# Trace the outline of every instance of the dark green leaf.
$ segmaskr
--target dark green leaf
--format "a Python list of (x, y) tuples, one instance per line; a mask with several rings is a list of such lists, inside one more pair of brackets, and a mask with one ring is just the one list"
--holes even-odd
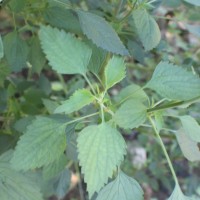
[(22, 68), (26, 67), (26, 63), (28, 54), (28, 47), (25, 41), (21, 39), (17, 32), (14, 32), (7, 34), (4, 38), (3, 42), (4, 46), (5, 56), (8, 62), (11, 67), (11, 70), (15, 72), (18, 72), (22, 70)]
[(32, 41), (32, 42), (29, 54), (29, 61), (32, 67), (32, 72), (40, 73), (46, 61), (44, 53), (42, 51), (38, 37), (34, 37)]
[(109, 23), (103, 18), (95, 14), (83, 11), (77, 11), (77, 12), (81, 26), (82, 29), (85, 35), (94, 42), (97, 46), (102, 48), (110, 52), (122, 55), (129, 55), (128, 51), (127, 50), (123, 44), (115, 31)]
[(78, 33), (78, 34), (82, 32), (80, 26), (78, 19), (71, 11), (63, 7), (53, 6), (51, 7), (50, 7), (45, 10), (44, 17), (45, 19), (49, 24), (58, 28), (64, 29), (70, 32), (74, 33)]

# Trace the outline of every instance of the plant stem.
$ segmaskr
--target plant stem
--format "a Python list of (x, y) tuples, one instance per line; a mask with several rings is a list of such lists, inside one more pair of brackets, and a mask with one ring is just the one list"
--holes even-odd
[(174, 180), (176, 184), (177, 186), (178, 184), (178, 180), (174, 169), (171, 161), (168, 154), (164, 144), (157, 129), (155, 124), (152, 118), (149, 116), (149, 119), (155, 132), (159, 142), (166, 158), (170, 169), (173, 176)]
[(82, 186), (80, 173), (78, 164), (76, 163), (75, 162), (75, 166), (76, 172), (77, 174), (79, 179), (78, 184), (79, 191), (80, 197), (81, 200), (85, 200), (83, 192), (83, 187)]
[(168, 103), (164, 105), (155, 107), (154, 108), (150, 108), (146, 111), (149, 113), (154, 112), (161, 110), (164, 110), (169, 108), (173, 108), (179, 106), (181, 106), (194, 103), (200, 100), (200, 96), (194, 98), (189, 100), (176, 102), (172, 103)]
[(79, 121), (83, 120), (83, 119), (91, 117), (99, 114), (99, 112), (95, 112), (97, 113), (94, 113), (81, 117), (70, 121), (65, 123), (65, 125), (68, 125), (76, 122)]
[(64, 93), (65, 93), (65, 96), (67, 94), (67, 90), (64, 78), (63, 77), (61, 74), (57, 74), (58, 78), (62, 85)]
[(102, 123), (105, 122), (104, 115), (103, 104), (100, 104), (101, 112)]
[(83, 75), (83, 76), (90, 87), (94, 95), (97, 95), (94, 88), (91, 83), (87, 76), (85, 75)]

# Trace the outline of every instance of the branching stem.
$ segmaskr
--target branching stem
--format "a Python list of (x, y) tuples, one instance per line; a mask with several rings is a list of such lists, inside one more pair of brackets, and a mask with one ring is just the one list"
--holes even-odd
[(94, 116), (99, 114), (99, 112), (95, 112), (97, 113), (94, 113), (81, 117), (70, 121), (65, 123), (65, 125), (68, 125), (74, 123), (78, 121), (80, 121), (87, 118)]
[(170, 169), (173, 176), (174, 180), (176, 184), (177, 186), (178, 184), (178, 180), (174, 169), (171, 161), (168, 154), (164, 144), (160, 136), (159, 132), (156, 127), (155, 123), (151, 117), (149, 117), (149, 119), (155, 132), (159, 142), (166, 158)]
[(94, 95), (97, 95), (94, 88), (91, 83), (87, 76), (85, 75), (83, 75), (83, 76), (90, 87)]

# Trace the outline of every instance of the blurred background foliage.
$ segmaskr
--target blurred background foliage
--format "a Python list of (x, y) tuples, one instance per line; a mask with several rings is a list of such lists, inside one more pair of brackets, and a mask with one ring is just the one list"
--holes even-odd
[[(36, 115), (51, 114), (57, 106), (59, 101), (66, 99), (77, 89), (85, 87), (85, 82), (80, 75), (58, 75), (49, 67), (41, 48), (37, 34), (41, 24), (49, 24), (81, 37), (91, 46), (91, 42), (86, 39), (82, 31), (77, 17), (73, 11), (66, 9), (69, 3), (74, 8), (79, 8), (90, 11), (104, 17), (113, 27), (129, 51), (130, 55), (127, 59), (127, 76), (123, 81), (110, 91), (110, 95), (114, 97), (124, 87), (132, 83), (143, 85), (149, 80), (155, 67), (160, 60), (167, 60), (188, 69), (193, 69), (200, 74), (200, 8), (197, 0), (197, 5), (181, 0), (165, 0), (139, 1), (155, 18), (161, 31), (162, 38), (158, 46), (151, 51), (145, 51), (137, 35), (134, 23), (130, 15), (125, 21), (120, 21), (129, 11), (129, 6), (134, 4), (135, 0), (29, 0), (5, 0), (1, 2), (0, 15), (0, 34), (2, 38), (5, 56), (0, 61), (0, 154), (14, 147), (19, 137)], [(153, 130), (147, 125), (123, 134), (128, 146), (128, 154), (123, 165), (124, 172), (137, 179), (144, 189), (146, 200), (166, 199), (173, 189), (173, 182), (160, 147), (153, 138)], [(180, 126), (179, 121), (164, 118), (164, 122), (169, 126), (161, 133), (183, 189), (186, 195), (196, 194), (200, 196), (200, 174), (199, 163), (188, 163), (182, 154), (173, 133)], [(85, 185), (79, 175), (79, 170), (77, 164), (76, 146), (68, 145), (66, 162), (69, 169), (62, 180), (63, 175), (59, 174), (60, 178), (50, 180), (53, 184), (44, 183), (44, 194), (51, 199), (56, 199), (56, 195), (49, 197), (53, 194), (64, 196), (69, 200), (79, 200), (83, 193)], [(173, 114), (189, 114), (200, 120), (200, 106), (196, 103), (187, 110), (168, 110)], [(92, 112), (94, 108), (89, 106), (81, 110), (82, 114)], [(158, 95), (148, 91), (156, 102)], [(72, 143), (76, 144), (76, 133), (71, 138)], [(101, 53), (103, 61), (106, 53)], [(76, 127), (77, 131), (82, 127)]]

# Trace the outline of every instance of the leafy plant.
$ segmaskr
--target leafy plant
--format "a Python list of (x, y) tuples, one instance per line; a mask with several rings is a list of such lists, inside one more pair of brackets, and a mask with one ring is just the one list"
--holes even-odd
[[(133, 199), (140, 200), (144, 199), (144, 191), (137, 181), (127, 174), (123, 165), (127, 150), (125, 135), (136, 129), (147, 126), (150, 132), (149, 136), (158, 142), (167, 162), (175, 184), (174, 190), (168, 200), (199, 199), (197, 195), (190, 197), (184, 195), (162, 136), (162, 131), (174, 132), (184, 156), (190, 161), (200, 161), (199, 144), (200, 140), (199, 131), (199, 125), (195, 118), (188, 114), (179, 114), (184, 110), (192, 110), (190, 106), (200, 100), (200, 78), (194, 68), (186, 68), (175, 65), (168, 59), (161, 57), (153, 63), (158, 63), (151, 77), (141, 87), (131, 80), (129, 84), (123, 87), (123, 81), (127, 80), (130, 74), (129, 66), (133, 67), (131, 56), (140, 61), (144, 61), (139, 56), (140, 52), (156, 51), (155, 47), (159, 48), (161, 37), (159, 26), (149, 10), (155, 8), (154, 1), (111, 1), (111, 5), (106, 1), (94, 1), (99, 3), (96, 8), (92, 1), (82, 1), (78, 4), (74, 1), (62, 0), (36, 1), (12, 0), (3, 2), (3, 8), (12, 16), (13, 30), (0, 38), (0, 66), (1, 105), (0, 109), (3, 114), (2, 135), (12, 136), (12, 141), (7, 142), (6, 147), (1, 149), (0, 166), (0, 196), (5, 200), (15, 199), (32, 200), (39, 200), (54, 194), (60, 199), (64, 198), (70, 186), (71, 170), (75, 169), (80, 177), (78, 162), (86, 185), (89, 199), (106, 200), (126, 200)], [(165, 118), (180, 122), (178, 131), (171, 130), (170, 127), (166, 128)], [(24, 70), (27, 74), (27, 80), (20, 81), (13, 77)], [(49, 71), (54, 74), (52, 78), (58, 77), (59, 82), (50, 82), (46, 76)], [(117, 95), (113, 95), (112, 90), (121, 83), (122, 88)], [(87, 194), (83, 194), (81, 183), (79, 183), (80, 195), (82, 199), (87, 198)], [(34, 82), (34, 73), (40, 74), (38, 83)], [(66, 83), (66, 79), (72, 76), (76, 78)], [(190, 4), (198, 5), (197, 1), (191, 1)], [(144, 68), (139, 64), (139, 68)], [(173, 108), (175, 112), (170, 112)], [(139, 51), (136, 47), (140, 47)]]

